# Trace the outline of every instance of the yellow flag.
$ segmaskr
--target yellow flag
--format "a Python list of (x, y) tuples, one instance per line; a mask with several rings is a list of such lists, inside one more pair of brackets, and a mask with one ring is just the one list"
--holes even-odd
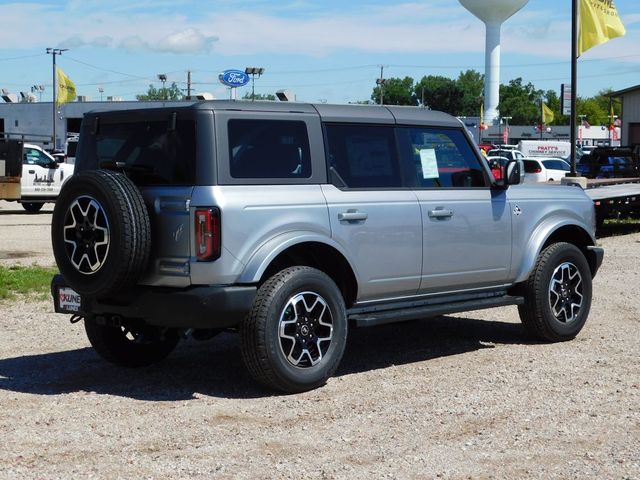
[(553, 112), (546, 104), (542, 103), (542, 123), (544, 124), (548, 124), (554, 121), (554, 114)]
[(578, 44), (579, 55), (593, 47), (617, 37), (625, 35), (626, 31), (617, 11), (614, 0), (580, 0), (580, 32)]
[(74, 83), (58, 66), (57, 69), (57, 106), (67, 103), (76, 99), (76, 88)]

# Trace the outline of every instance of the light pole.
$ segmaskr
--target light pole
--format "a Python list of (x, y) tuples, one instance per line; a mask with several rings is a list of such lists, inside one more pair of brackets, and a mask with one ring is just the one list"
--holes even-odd
[(578, 126), (579, 137), (580, 147), (584, 146), (583, 135), (583, 130), (584, 120), (587, 116), (583, 114), (578, 116), (580, 120), (580, 124)]
[(52, 55), (52, 59), (53, 93), (52, 91), (53, 103), (52, 109), (53, 111), (53, 130), (52, 134), (53, 146), (53, 150), (56, 150), (56, 123), (57, 99), (56, 76), (56, 55), (62, 55), (63, 52), (68, 51), (68, 49), (52, 48), (46, 47), (46, 53)]
[(162, 82), (162, 99), (165, 100), (167, 99), (165, 84), (167, 80), (167, 78), (166, 74), (158, 74), (157, 76), (160, 81)]
[(101, 103), (103, 101), (103, 97), (104, 89), (101, 85), (98, 89), (98, 90), (100, 94), (100, 99)]
[(255, 80), (257, 74), (258, 78), (260, 78), (263, 73), (265, 69), (261, 67), (246, 67), (245, 69), (245, 73), (252, 76), (252, 96), (251, 94), (252, 101), (255, 101)]

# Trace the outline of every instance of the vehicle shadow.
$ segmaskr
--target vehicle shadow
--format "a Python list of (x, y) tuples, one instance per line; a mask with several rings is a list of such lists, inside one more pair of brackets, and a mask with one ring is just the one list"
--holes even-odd
[[(161, 364), (139, 369), (127, 369), (114, 366), (99, 358), (92, 348), (88, 348), (11, 358), (0, 359), (0, 390), (43, 395), (56, 395), (84, 391), (154, 401), (170, 401), (191, 399), (197, 394), (223, 398), (253, 398), (279, 395), (257, 385), (249, 376), (241, 361), (238, 334), (224, 333), (208, 342), (185, 341), (181, 343), (174, 353)], [(499, 344), (530, 344), (521, 325), (508, 323), (445, 316), (430, 319), (363, 329), (352, 329), (343, 360), (336, 376), (340, 376), (379, 369), (391, 366), (426, 361), (436, 358), (467, 353)]]

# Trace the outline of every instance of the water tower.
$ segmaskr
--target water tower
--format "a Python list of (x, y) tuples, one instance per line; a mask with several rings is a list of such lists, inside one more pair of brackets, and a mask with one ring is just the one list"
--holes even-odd
[(485, 72), (484, 107), (484, 123), (491, 126), (498, 118), (498, 113), (500, 77), (500, 48), (501, 26), (505, 21), (527, 4), (529, 0), (459, 0), (460, 4), (485, 23), (486, 29)]

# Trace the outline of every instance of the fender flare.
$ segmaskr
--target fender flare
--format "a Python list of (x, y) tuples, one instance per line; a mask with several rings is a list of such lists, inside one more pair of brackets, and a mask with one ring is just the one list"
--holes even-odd
[(332, 239), (312, 231), (293, 231), (284, 233), (272, 238), (259, 247), (246, 264), (243, 271), (238, 279), (238, 283), (247, 284), (257, 283), (260, 279), (271, 263), (277, 256), (287, 249), (298, 244), (311, 242), (324, 244), (333, 248), (341, 254), (346, 260), (358, 281), (360, 277), (357, 270), (342, 247)]
[(534, 231), (532, 235), (527, 243), (525, 253), (516, 277), (515, 283), (520, 283), (527, 279), (535, 266), (537, 259), (541, 252), (543, 246), (550, 237), (558, 230), (566, 226), (575, 227), (583, 231), (588, 236), (591, 245), (596, 245), (596, 241), (593, 235), (589, 232), (590, 230), (579, 217), (567, 219), (565, 215), (560, 221), (556, 215), (544, 218)]

